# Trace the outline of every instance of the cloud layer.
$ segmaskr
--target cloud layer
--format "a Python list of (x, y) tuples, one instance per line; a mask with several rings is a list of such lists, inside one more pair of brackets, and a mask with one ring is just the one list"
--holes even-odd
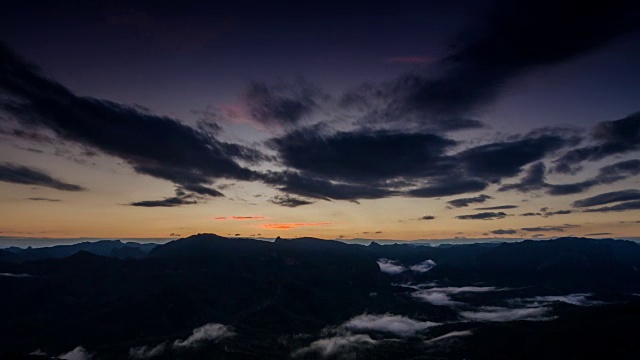
[(402, 337), (413, 336), (418, 332), (440, 324), (437, 323), (426, 321), (425, 322), (419, 321), (403, 316), (390, 314), (378, 315), (363, 314), (355, 317), (346, 322), (342, 326), (349, 330), (360, 331), (374, 331), (391, 333)]
[(411, 296), (419, 300), (439, 306), (453, 306), (464, 305), (461, 302), (453, 300), (450, 295), (464, 293), (479, 293), (509, 290), (505, 288), (487, 287), (467, 286), (462, 287), (434, 287), (417, 291), (412, 293)]
[(69, 360), (91, 360), (93, 357), (93, 355), (87, 351), (84, 347), (80, 346), (79, 346), (74, 349), (66, 353), (62, 354), (58, 356), (60, 359)]
[(215, 341), (235, 335), (235, 333), (228, 327), (224, 325), (216, 323), (209, 323), (193, 330), (192, 335), (183, 340), (177, 340), (173, 342), (173, 348), (185, 348), (197, 346), (206, 341)]
[(461, 311), (460, 314), (465, 319), (476, 321), (505, 322), (512, 321), (540, 321), (551, 320), (552, 318), (547, 315), (551, 308), (541, 307), (511, 308), (497, 307), (482, 307), (476, 311)]
[(295, 351), (292, 355), (294, 357), (304, 357), (311, 353), (318, 353), (323, 357), (327, 357), (342, 353), (354, 351), (359, 348), (372, 346), (379, 343), (368, 335), (364, 334), (346, 334), (322, 339), (314, 341), (308, 346)]
[(148, 359), (162, 355), (165, 351), (167, 346), (164, 342), (156, 346), (143, 346), (131, 348), (129, 351), (129, 357), (132, 359)]
[(381, 271), (385, 273), (395, 275), (403, 272), (408, 271), (408, 269), (397, 261), (384, 258), (382, 258), (377, 260), (378, 265)]
[(423, 273), (430, 271), (432, 268), (436, 266), (436, 263), (432, 260), (428, 259), (420, 263), (413, 265), (409, 267), (412, 271), (416, 272)]

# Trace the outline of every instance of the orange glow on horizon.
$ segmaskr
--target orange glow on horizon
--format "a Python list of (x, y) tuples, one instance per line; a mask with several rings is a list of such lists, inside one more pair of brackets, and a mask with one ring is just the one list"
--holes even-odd
[(269, 223), (260, 225), (262, 228), (269, 229), (286, 230), (295, 228), (299, 227), (314, 226), (331, 225), (333, 223), (329, 222), (319, 222), (315, 223)]

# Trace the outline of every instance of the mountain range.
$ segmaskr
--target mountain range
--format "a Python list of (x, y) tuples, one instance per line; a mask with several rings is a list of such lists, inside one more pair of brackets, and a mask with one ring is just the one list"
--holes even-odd
[(396, 359), (578, 359), (595, 354), (612, 359), (635, 359), (640, 349), (633, 335), (640, 311), (640, 245), (632, 241), (567, 237), (543, 241), (427, 246), (413, 244), (361, 245), (312, 238), (280, 239), (269, 241), (200, 234), (159, 245), (114, 241), (89, 242), (45, 248), (9, 248), (0, 250), (0, 357), (9, 358), (121, 359), (125, 358), (190, 359), (210, 358), (225, 359), (341, 358)]

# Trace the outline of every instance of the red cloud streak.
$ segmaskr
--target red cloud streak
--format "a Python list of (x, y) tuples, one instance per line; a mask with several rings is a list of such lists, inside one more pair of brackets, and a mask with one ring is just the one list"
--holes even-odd
[(267, 229), (272, 229), (285, 230), (299, 227), (312, 226), (316, 226), (329, 225), (333, 223), (329, 222), (317, 222), (315, 223), (272, 223), (262, 224), (261, 227)]

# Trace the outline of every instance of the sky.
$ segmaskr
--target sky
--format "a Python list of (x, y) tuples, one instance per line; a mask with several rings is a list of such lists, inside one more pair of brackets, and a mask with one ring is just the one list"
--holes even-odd
[(271, 2), (258, 5), (247, 2), (98, 0), (49, 2), (9, 1), (0, 18), (0, 237), (76, 238), (173, 238), (202, 233), (261, 238), (311, 236), (332, 239), (548, 238), (561, 236), (634, 237), (640, 234), (640, 12), (636, 1), (600, 1), (576, 5), (568, 1), (435, 1), (374, 4), (367, 2)]

